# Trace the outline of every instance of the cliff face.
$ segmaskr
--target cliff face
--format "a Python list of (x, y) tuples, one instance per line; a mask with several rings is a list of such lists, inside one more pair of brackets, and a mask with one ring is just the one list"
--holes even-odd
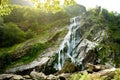
[[(114, 55), (111, 52), (111, 48), (109, 47), (106, 50), (105, 48), (105, 52), (108, 51), (109, 51), (106, 56), (106, 53), (101, 54), (102, 49), (104, 49), (104, 45), (109, 46), (109, 37), (110, 35), (108, 33), (108, 27), (105, 22), (105, 20), (101, 13), (101, 9), (97, 8), (97, 9), (93, 11), (83, 12), (84, 13), (80, 16), (72, 18), (72, 22), (70, 26), (69, 27), (69, 31), (68, 33), (65, 37), (63, 41), (58, 49), (58, 50), (54, 56), (48, 63), (46, 69), (51, 72), (53, 72), (49, 70), (61, 70), (62, 72), (66, 72), (64, 67), (65, 67), (64, 65), (68, 65), (66, 63), (66, 61), (69, 61), (70, 63), (74, 63), (75, 67), (76, 65), (77, 70), (84, 70), (86, 68), (86, 64), (88, 63), (97, 64), (103, 63), (103, 64), (107, 63), (107, 64), (111, 65), (113, 63), (109, 63), (106, 59), (106, 62), (102, 59), (104, 58), (104, 59), (109, 56), (109, 58), (108, 60), (112, 59), (110, 55)], [(65, 68), (71, 67), (69, 66), (65, 66), (67, 67)], [(48, 73), (49, 75), (49, 72), (45, 73), (47, 74)]]

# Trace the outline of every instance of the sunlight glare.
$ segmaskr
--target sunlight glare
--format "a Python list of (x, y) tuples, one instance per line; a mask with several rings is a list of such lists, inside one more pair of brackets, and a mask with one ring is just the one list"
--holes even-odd
[(115, 11), (120, 13), (120, 8), (119, 10), (120, 6), (119, 4), (120, 2), (119, 0), (76, 0), (77, 3), (85, 6), (87, 9), (92, 8), (98, 6), (102, 6), (100, 7), (105, 8), (109, 10), (110, 11)]

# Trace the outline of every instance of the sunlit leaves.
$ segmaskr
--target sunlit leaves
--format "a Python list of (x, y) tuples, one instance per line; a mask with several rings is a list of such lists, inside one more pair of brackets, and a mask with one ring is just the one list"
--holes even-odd
[(64, 0), (64, 5), (67, 6), (75, 4), (75, 1), (73, 0)]
[(0, 16), (2, 16), (7, 15), (11, 12), (12, 8), (10, 4), (9, 0), (0, 0)]
[(75, 0), (31, 0), (31, 2), (35, 5), (33, 6), (41, 9), (41, 10), (46, 11), (46, 12), (51, 11), (55, 13), (61, 10), (64, 5), (64, 7), (67, 6), (75, 4)]

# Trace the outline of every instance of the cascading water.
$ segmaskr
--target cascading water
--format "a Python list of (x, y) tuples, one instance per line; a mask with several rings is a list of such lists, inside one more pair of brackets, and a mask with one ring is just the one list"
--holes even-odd
[(58, 60), (56, 61), (58, 61), (55, 65), (54, 67), (58, 70), (62, 70), (61, 69), (64, 63), (67, 58), (70, 58), (72, 62), (76, 62), (75, 57), (76, 55), (72, 53), (72, 52), (76, 46), (77, 46), (80, 41), (80, 36), (81, 38), (80, 33), (80, 16), (76, 16), (78, 17), (71, 18), (70, 21), (71, 23), (69, 27), (68, 26), (69, 30), (62, 43), (59, 48), (57, 54), (58, 52)]

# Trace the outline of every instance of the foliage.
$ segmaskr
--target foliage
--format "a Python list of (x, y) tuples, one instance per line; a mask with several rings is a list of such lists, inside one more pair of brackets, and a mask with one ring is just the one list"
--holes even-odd
[(10, 13), (12, 9), (12, 8), (10, 4), (9, 0), (0, 0), (0, 16), (2, 16), (10, 14)]
[(114, 52), (114, 58), (115, 56), (114, 61), (117, 67), (119, 67), (120, 66), (119, 57), (118, 57), (120, 54), (120, 14), (115, 12), (108, 12), (108, 10), (104, 9), (102, 11), (102, 15), (103, 15), (109, 28), (109, 34), (111, 37), (110, 38), (111, 44), (110, 44), (112, 47), (113, 52), (112, 50), (113, 54)]
[(34, 37), (35, 35), (36, 37), (36, 33), (34, 32), (30, 29), (28, 29), (25, 34), (26, 34), (26, 39), (29, 39)]
[(83, 74), (83, 75), (79, 73), (77, 74), (73, 74), (70, 79), (71, 80), (88, 80), (88, 73), (85, 71)]
[(25, 34), (16, 24), (12, 23), (6, 23), (4, 26), (0, 27), (1, 28), (0, 31), (1, 34), (0, 35), (1, 36), (0, 39), (0, 47), (7, 47), (13, 45), (17, 43), (19, 43), (25, 40)]
[[(12, 61), (12, 66), (14, 64), (15, 67), (15, 64), (19, 64), (20, 62), (20, 65), (22, 61), (22, 64), (26, 64), (32, 61), (37, 58), (39, 54), (43, 52), (43, 51), (49, 47), (49, 44), (45, 43), (38, 43), (33, 45), (29, 48), (30, 49), (26, 51), (28, 52), (22, 57), (20, 57), (22, 58), (17, 60), (13, 62)], [(34, 56), (34, 57), (33, 58), (33, 56)]]
[(118, 69), (115, 71), (114, 80), (120, 80), (120, 69)]
[(69, 80), (80, 80), (80, 79), (82, 75), (80, 74), (73, 74)]
[(75, 4), (75, 0), (63, 0), (63, 2), (60, 0), (44, 0), (44, 2), (43, 2), (40, 0), (31, 0), (35, 7), (42, 9), (42, 10), (47, 12), (51, 11), (55, 13), (60, 11), (61, 9), (62, 11), (62, 5), (67, 6)]
[[(92, 18), (92, 24), (93, 24), (98, 27), (100, 27), (100, 29), (98, 30), (97, 28), (98, 31), (102, 29), (106, 29), (107, 33), (107, 36), (104, 36), (104, 40), (101, 42), (103, 43), (98, 46), (99, 47), (98, 51), (97, 55), (98, 53), (98, 58), (100, 59), (100, 63), (104, 64), (106, 63), (110, 63), (111, 65), (115, 64), (117, 68), (118, 66), (119, 68), (120, 64), (119, 60), (120, 60), (118, 56), (120, 55), (120, 35), (119, 37), (120, 31), (120, 26), (119, 28), (120, 22), (120, 14), (118, 13), (113, 12), (109, 12), (109, 11), (105, 9), (100, 9), (102, 8), (98, 7), (97, 8), (89, 10), (88, 13), (92, 16), (91, 20)], [(96, 34), (91, 34), (94, 35)]]
[[(42, 33), (43, 31), (48, 30), (45, 28), (53, 27), (53, 25), (56, 25), (56, 27), (58, 23), (62, 23), (59, 25), (63, 25), (63, 28), (65, 24), (61, 24), (64, 23), (70, 22), (68, 21), (70, 19), (67, 18), (71, 17), (65, 12), (61, 12), (63, 11), (57, 12), (56, 14), (50, 13), (52, 12), (47, 13), (43, 12), (38, 9), (31, 8), (25, 7), (14, 6), (14, 7), (10, 15), (4, 17), (4, 21), (5, 23), (8, 22), (13, 22), (17, 24), (23, 31), (28, 31), (28, 29), (31, 29), (32, 31), (37, 33), (38, 34)], [(68, 20), (66, 20), (64, 19), (68, 19)]]
[(0, 73), (4, 71), (5, 67), (9, 64), (11, 64), (12, 58), (12, 56), (7, 52), (5, 52), (5, 54), (4, 52), (2, 56), (0, 56)]
[(50, 46), (48, 43), (36, 43), (38, 44), (31, 45), (30, 48), (27, 48), (29, 49), (24, 51), (23, 49), (22, 52), (25, 53), (25, 52), (27, 53), (23, 56), (19, 58), (16, 58), (15, 54), (16, 56), (15, 51), (17, 50), (12, 51), (12, 52), (8, 50), (7, 50), (2, 53), (0, 53), (0, 73), (2, 73), (6, 68), (18, 65), (25, 64), (26, 64), (32, 61), (37, 58), (40, 53), (41, 53)]
[[(102, 64), (106, 64), (105, 63), (110, 61), (110, 55), (113, 55), (113, 53), (111, 53), (112, 49), (111, 51), (111, 46), (102, 44), (101, 43), (98, 47), (99, 50), (97, 54), (99, 59), (100, 59), (100, 63)], [(110, 62), (111, 64), (113, 63), (111, 62)]]
[(99, 76), (101, 75), (95, 74), (90, 74), (86, 71), (84, 71), (83, 74), (79, 73), (76, 73), (72, 75), (71, 76), (69, 80), (105, 80), (101, 77)]

